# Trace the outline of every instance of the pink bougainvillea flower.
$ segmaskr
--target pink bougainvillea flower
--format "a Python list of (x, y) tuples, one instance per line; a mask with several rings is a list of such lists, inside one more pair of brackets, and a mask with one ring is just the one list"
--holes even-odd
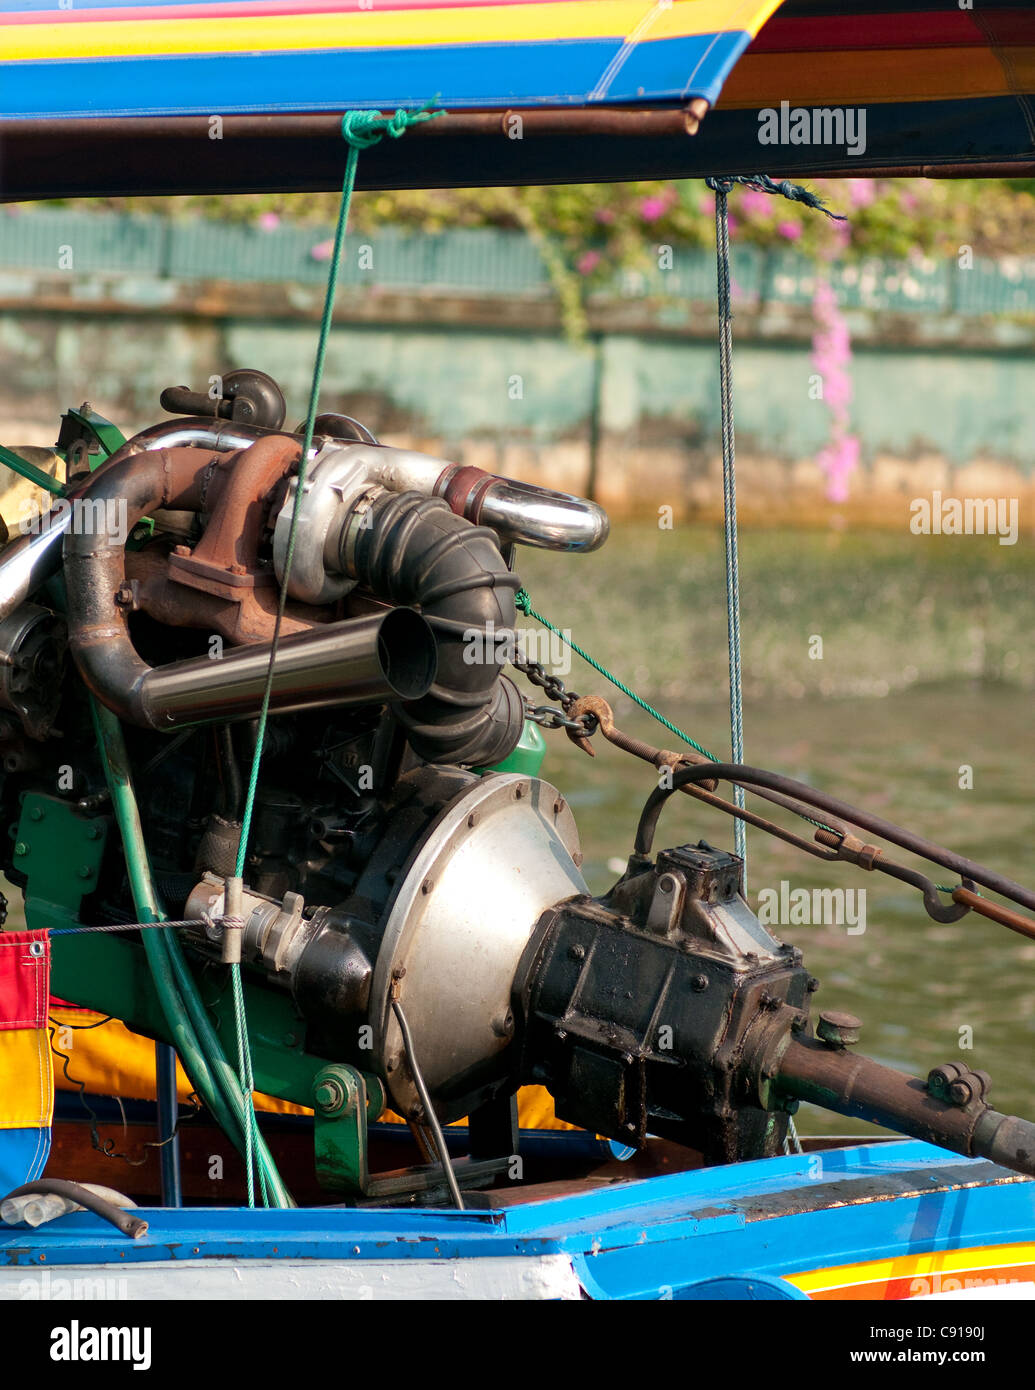
[(779, 235), (789, 240), (794, 241), (800, 238), (802, 234), (802, 228), (798, 223), (790, 220), (785, 220), (778, 223), (776, 229)]
[(310, 253), (311, 258), (320, 262), (328, 260), (332, 254), (334, 245), (333, 240), (329, 239), (318, 243), (311, 248)]
[(819, 453), (817, 461), (826, 478), (826, 495), (831, 502), (845, 502), (849, 495), (849, 478), (858, 466), (860, 444), (858, 437), (850, 433), (850, 407), (853, 391), (850, 368), (852, 355), (849, 327), (837, 303), (835, 291), (828, 280), (821, 276), (816, 281), (813, 296), (813, 310), (817, 325), (813, 337), (812, 363), (821, 375), (823, 384), (823, 401), (831, 417), (831, 432), (829, 442)]
[(602, 258), (601, 253), (595, 250), (588, 250), (581, 255), (576, 262), (576, 268), (579, 274), (584, 275), (589, 275), (599, 264)]
[(768, 195), (759, 190), (748, 188), (742, 192), (739, 200), (741, 211), (751, 215), (765, 215), (772, 211), (773, 203)]
[(861, 208), (869, 206), (874, 200), (877, 195), (875, 181), (871, 178), (862, 178), (849, 180), (849, 194), (852, 207)]
[(669, 203), (660, 196), (648, 196), (640, 202), (640, 214), (645, 221), (652, 222), (658, 220), (667, 210)]
[(272, 211), (268, 211), (262, 213), (257, 220), (258, 227), (263, 231), (274, 231), (280, 224), (280, 218), (278, 214)]
[(596, 211), (595, 215), (595, 219), (598, 223), (605, 224), (610, 224), (614, 222), (615, 218), (615, 214), (613, 210), (608, 208), (601, 208)]

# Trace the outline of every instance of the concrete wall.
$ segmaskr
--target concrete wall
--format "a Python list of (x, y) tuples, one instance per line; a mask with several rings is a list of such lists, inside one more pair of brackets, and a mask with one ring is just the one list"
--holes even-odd
[[(565, 340), (550, 296), (345, 287), (332, 335), (321, 404), (362, 417), (381, 438), (574, 491), (593, 485), (599, 498), (618, 514), (650, 514), (666, 503), (679, 515), (712, 517), (721, 511), (717, 365), (711, 304), (602, 299), (591, 306), (591, 339), (582, 347)], [(901, 524), (911, 499), (938, 489), (964, 496), (1018, 496), (1023, 529), (1030, 529), (1035, 485), (1035, 328), (1029, 318), (848, 309), (853, 338), (851, 428), (861, 440), (861, 462), (845, 505), (831, 506), (816, 456), (830, 438), (831, 417), (824, 402), (810, 399), (812, 315), (808, 304), (742, 304), (735, 323), (737, 434), (741, 510), (745, 520), (764, 522), (828, 518)], [(258, 366), (280, 380), (289, 400), (289, 425), (301, 418), (307, 399), (322, 291), (316, 285), (191, 281), (104, 272), (74, 278), (27, 269), (0, 272), (0, 440), (9, 444), (53, 442), (61, 410), (86, 399), (128, 432), (161, 418), (158, 394), (168, 384), (206, 385), (210, 374), (238, 366)]]

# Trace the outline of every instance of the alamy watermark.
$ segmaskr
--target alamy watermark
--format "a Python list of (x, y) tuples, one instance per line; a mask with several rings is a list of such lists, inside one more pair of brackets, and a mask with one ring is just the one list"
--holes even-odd
[(124, 544), (129, 532), (127, 501), (123, 498), (101, 498), (79, 497), (72, 499), (57, 497), (48, 505), (41, 506), (34, 497), (28, 497), (22, 501), (22, 514), (17, 523), (19, 531), (24, 535), (34, 535), (64, 524), (66, 517), (70, 518), (68, 528), (72, 534), (91, 536), (109, 536), (119, 545)]
[(126, 1277), (92, 1277), (78, 1276), (70, 1278), (51, 1274), (51, 1270), (42, 1270), (37, 1274), (20, 1280), (18, 1286), (18, 1300), (23, 1301), (123, 1301), (128, 1300), (128, 1283)]
[(860, 935), (866, 931), (866, 889), (791, 888), (788, 881), (782, 880), (778, 888), (767, 888), (759, 891), (757, 916), (764, 926), (818, 925), (845, 928), (847, 935)]
[(855, 157), (864, 154), (866, 147), (866, 109), (861, 107), (815, 108), (791, 107), (787, 100), (780, 102), (780, 109), (766, 108), (758, 112), (759, 127), (758, 134), (759, 143), (765, 145), (815, 145), (844, 147), (847, 155)]
[(544, 628), (500, 628), (490, 619), (484, 627), (467, 629), (463, 634), (463, 659), (467, 665), (496, 664), (502, 666), (513, 662), (516, 656), (525, 662), (541, 664), (550, 668), (558, 675), (566, 675), (571, 671), (570, 630), (554, 631)]
[(910, 504), (910, 531), (917, 535), (998, 535), (1000, 545), (1014, 545), (1018, 538), (1018, 498), (965, 498), (945, 497), (936, 489), (929, 498), (914, 498)]

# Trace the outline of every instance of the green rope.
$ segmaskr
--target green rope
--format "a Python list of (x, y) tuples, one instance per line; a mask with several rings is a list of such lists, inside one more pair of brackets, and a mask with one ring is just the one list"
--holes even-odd
[(521, 589), (515, 596), (515, 605), (524, 613), (533, 618), (558, 636), (585, 661), (667, 729), (711, 761), (720, 762), (719, 758), (710, 752), (683, 730), (671, 722), (612, 673), (533, 608), (527, 591)]
[[(245, 802), (235, 873), (237, 879), (243, 876), (268, 720), (276, 657), (288, 593), (288, 583), (294, 555), (300, 511), (313, 436), (343, 249), (360, 152), (376, 144), (386, 135), (398, 139), (406, 130), (439, 114), (430, 103), (413, 112), (398, 110), (389, 118), (376, 111), (351, 111), (344, 114), (341, 134), (349, 147), (314, 365), (302, 450), (271, 648)], [(252, 1153), (259, 1135), (253, 1099), (254, 1086), (240, 965), (230, 965), (238, 1045), (240, 1082), (245, 1103), (249, 1206), (254, 1206), (253, 1164)], [(264, 1199), (266, 1195), (265, 1180), (260, 1168)]]
[[(515, 604), (520, 611), (533, 618), (559, 637), (573, 651), (662, 725), (712, 762), (722, 761), (683, 730), (669, 720), (565, 634), (531, 606), (531, 599), (526, 590), (522, 589), (515, 594)], [(802, 815), (803, 820), (819, 828), (830, 831), (832, 827), (821, 821)]]

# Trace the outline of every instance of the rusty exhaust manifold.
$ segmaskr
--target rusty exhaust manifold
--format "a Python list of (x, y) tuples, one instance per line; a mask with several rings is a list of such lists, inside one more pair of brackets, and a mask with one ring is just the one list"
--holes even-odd
[[(271, 487), (299, 461), (297, 441), (276, 435), (263, 438), (238, 454), (212, 453), (189, 447), (115, 455), (87, 485), (94, 525), (68, 529), (64, 543), (70, 650), (85, 684), (104, 704), (131, 723), (164, 730), (207, 721), (250, 718), (258, 714), (270, 656), (269, 642), (236, 648), (217, 661), (204, 657), (152, 669), (136, 652), (129, 633), (128, 614), (134, 603), (122, 540), (142, 517), (162, 508), (200, 512), (214, 508), (207, 532), (192, 556), (171, 556), (184, 562), (183, 582), (200, 579), (207, 585), (248, 578), (247, 564), (257, 542), (265, 497)], [(271, 709), (284, 711), (418, 699), (432, 687), (437, 669), (436, 641), (428, 624), (413, 610), (397, 609), (288, 635), (279, 646), (274, 667)], [(224, 571), (215, 558), (236, 547), (238, 558)], [(120, 537), (106, 524), (114, 503)]]

